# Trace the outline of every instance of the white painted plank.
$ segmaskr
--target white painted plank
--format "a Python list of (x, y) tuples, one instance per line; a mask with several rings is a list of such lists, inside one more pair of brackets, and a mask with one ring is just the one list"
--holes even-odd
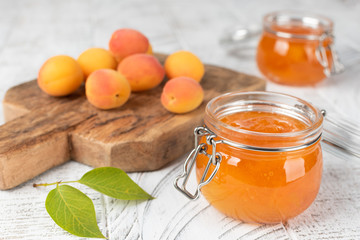
[[(32, 183), (49, 183), (59, 181), (64, 181), (77, 180), (87, 171), (92, 168), (73, 161), (58, 167), (52, 171), (47, 172), (13, 189), (5, 191), (0, 191), (0, 239), (26, 239), (30, 240), (47, 239), (81, 239), (66, 232), (55, 224), (46, 211), (45, 206), (45, 202), (48, 192), (52, 190), (54, 186), (32, 188)], [(100, 229), (106, 235), (103, 206), (101, 199), (101, 194), (79, 184), (73, 184), (73, 186), (79, 189), (89, 196), (93, 200)]]

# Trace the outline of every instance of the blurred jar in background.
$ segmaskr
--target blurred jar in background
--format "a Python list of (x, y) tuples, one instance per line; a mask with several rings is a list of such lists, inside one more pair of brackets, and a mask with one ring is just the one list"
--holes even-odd
[(316, 84), (332, 74), (343, 71), (343, 65), (339, 62), (333, 47), (333, 23), (330, 19), (321, 16), (292, 12), (274, 12), (265, 16), (263, 20), (263, 33), (258, 45), (256, 58), (259, 69), (269, 80), (281, 84), (300, 86)]

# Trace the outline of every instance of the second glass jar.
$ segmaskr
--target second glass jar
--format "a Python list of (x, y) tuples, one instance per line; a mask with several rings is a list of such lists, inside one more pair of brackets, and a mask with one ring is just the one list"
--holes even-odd
[(274, 82), (287, 85), (303, 86), (304, 85), (313, 85), (321, 81), (332, 74), (342, 71), (343, 66), (338, 61), (335, 51), (333, 49), (333, 22), (329, 19), (325, 17), (296, 12), (274, 12), (265, 16), (263, 20), (263, 33), (258, 45), (256, 58), (259, 69), (268, 79)]

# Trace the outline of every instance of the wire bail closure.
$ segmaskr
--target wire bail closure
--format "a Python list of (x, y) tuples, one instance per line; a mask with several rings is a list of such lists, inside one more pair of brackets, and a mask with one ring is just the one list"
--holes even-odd
[[(335, 50), (334, 49), (334, 45), (335, 44), (331, 43), (325, 47), (324, 48), (323, 42), (328, 38), (334, 39), (334, 38), (333, 34), (323, 33), (319, 39), (319, 45), (317, 48), (315, 53), (318, 60), (321, 65), (324, 69), (323, 71), (327, 78), (328, 77), (340, 73), (344, 71), (344, 66), (340, 61), (338, 56)], [(330, 50), (332, 58), (332, 63), (330, 64), (328, 60), (326, 50)]]
[[(183, 171), (181, 175), (177, 176), (174, 182), (174, 187), (190, 199), (195, 200), (199, 197), (199, 193), (201, 188), (209, 183), (213, 179), (219, 168), (222, 157), (220, 153), (216, 152), (216, 147), (217, 141), (213, 140), (216, 136), (213, 132), (208, 129), (204, 127), (198, 127), (194, 129), (195, 141), (195, 148), (191, 151), (186, 160), (183, 166)], [(189, 178), (197, 157), (200, 154), (202, 154), (209, 158), (207, 165), (204, 171), (200, 181), (194, 193), (193, 194), (188, 191), (186, 187)], [(215, 169), (213, 171), (207, 179), (205, 179), (208, 172), (211, 164), (215, 165)], [(212, 145), (212, 154), (207, 154), (208, 145)], [(199, 143), (201, 137), (206, 136), (206, 143)], [(181, 184), (179, 183), (180, 179), (184, 179)]]

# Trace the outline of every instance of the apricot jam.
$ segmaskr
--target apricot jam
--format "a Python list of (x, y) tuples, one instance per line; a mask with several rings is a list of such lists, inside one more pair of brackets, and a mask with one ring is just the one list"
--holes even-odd
[[(258, 45), (256, 59), (259, 70), (271, 81), (282, 84), (299, 86), (306, 85), (313, 85), (321, 81), (334, 72), (333, 61), (337, 61), (337, 57), (333, 58), (334, 51), (332, 51), (333, 35), (332, 36), (333, 24), (331, 20), (323, 17), (315, 16), (309, 16), (304, 14), (286, 13), (277, 12), (266, 15), (264, 19), (264, 24), (263, 33)], [(336, 62), (336, 67), (340, 64)]]
[[(208, 144), (207, 154), (199, 154), (196, 158), (196, 175), (200, 183), (206, 167), (210, 163), (209, 158), (215, 145), (216, 150), (221, 156), (220, 166), (213, 178), (201, 188), (201, 193), (211, 205), (226, 215), (246, 222), (269, 223), (281, 222), (298, 215), (308, 208), (314, 200), (319, 190), (322, 172), (322, 153), (320, 143), (323, 117), (320, 111), (308, 103), (300, 99), (286, 95), (266, 92), (240, 92), (222, 95), (210, 101), (207, 107), (204, 120), (206, 128), (211, 132), (210, 136), (214, 138), (209, 141), (217, 145)], [(215, 164), (211, 164), (205, 178), (207, 180), (215, 168)], [(207, 143), (206, 136), (202, 136), (200, 143)]]

